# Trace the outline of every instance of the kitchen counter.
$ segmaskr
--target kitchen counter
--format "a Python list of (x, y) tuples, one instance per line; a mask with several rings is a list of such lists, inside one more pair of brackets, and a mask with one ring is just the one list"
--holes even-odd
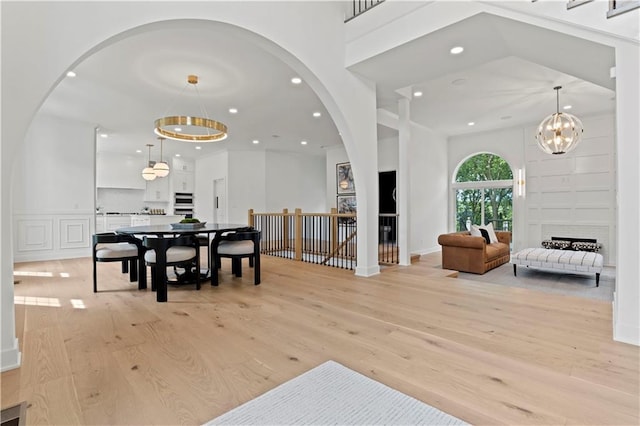
[(162, 225), (176, 223), (183, 219), (186, 216), (180, 215), (157, 215), (137, 213), (96, 213), (96, 233), (106, 232), (110, 232), (122, 227), (149, 225)]

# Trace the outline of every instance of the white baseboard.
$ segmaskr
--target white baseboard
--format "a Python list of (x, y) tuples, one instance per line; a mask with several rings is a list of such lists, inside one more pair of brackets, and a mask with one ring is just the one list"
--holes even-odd
[(372, 265), (374, 266), (367, 267), (363, 267), (357, 266), (355, 271), (355, 275), (357, 276), (366, 277), (374, 276), (375, 275), (380, 274), (380, 269), (379, 265)]
[(15, 338), (12, 348), (2, 350), (0, 358), (0, 372), (4, 372), (10, 370), (18, 368), (21, 366), (21, 353), (19, 350), (19, 343), (17, 338)]
[(620, 342), (629, 344), (637, 346), (640, 346), (640, 327), (636, 324), (637, 325), (615, 323), (613, 329), (613, 336), (614, 340)]

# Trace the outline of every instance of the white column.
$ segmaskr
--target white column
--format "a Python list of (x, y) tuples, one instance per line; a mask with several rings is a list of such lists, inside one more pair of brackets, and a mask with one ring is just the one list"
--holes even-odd
[(638, 119), (640, 115), (640, 101), (638, 97), (640, 86), (638, 78), (640, 74), (640, 55), (638, 46), (630, 43), (621, 45), (616, 48), (616, 122), (617, 148), (617, 187), (618, 191), (617, 202), (617, 265), (616, 288), (614, 297), (613, 330), (614, 340), (640, 345), (640, 264), (638, 260), (640, 256), (640, 174), (638, 166), (640, 162), (640, 127)]
[(397, 191), (396, 189), (397, 198), (396, 202), (398, 215), (398, 237), (399, 265), (410, 265), (409, 240), (409, 173), (409, 144), (411, 139), (410, 120), (410, 98), (404, 97), (398, 101), (398, 111), (399, 115), (398, 120), (398, 154)]

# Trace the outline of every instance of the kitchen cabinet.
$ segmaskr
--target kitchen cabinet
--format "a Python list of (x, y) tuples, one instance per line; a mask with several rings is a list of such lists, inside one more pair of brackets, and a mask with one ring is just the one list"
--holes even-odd
[(172, 170), (177, 171), (189, 172), (193, 173), (195, 170), (195, 163), (192, 161), (180, 158), (173, 158), (172, 163)]
[(151, 216), (147, 215), (131, 215), (130, 224), (132, 226), (146, 226), (151, 225)]
[(140, 189), (145, 189), (145, 180), (140, 176), (144, 165), (140, 157), (136, 157), (113, 153), (104, 152), (96, 153), (96, 186), (99, 188), (117, 188)]
[(131, 220), (129, 216), (105, 216), (105, 224), (106, 222), (105, 232), (112, 232), (122, 227), (129, 227), (131, 224)]
[(151, 181), (146, 181), (146, 188), (144, 196), (144, 202), (169, 202), (170, 198), (169, 180), (166, 176), (165, 178), (157, 178)]
[(172, 179), (173, 179), (173, 192), (192, 193), (194, 192), (195, 186), (194, 182), (195, 180), (193, 172), (183, 171), (174, 171)]
[(179, 158), (173, 158), (171, 177), (172, 181), (172, 191), (174, 192), (193, 193), (195, 189), (195, 177), (194, 173), (195, 169), (195, 163), (192, 161)]

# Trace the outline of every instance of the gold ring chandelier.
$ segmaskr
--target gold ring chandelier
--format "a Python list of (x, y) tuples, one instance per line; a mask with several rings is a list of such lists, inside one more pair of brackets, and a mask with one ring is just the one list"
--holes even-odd
[[(212, 142), (224, 140), (227, 136), (227, 126), (220, 122), (208, 118), (201, 101), (201, 111), (204, 117), (189, 116), (181, 115), (163, 117), (156, 120), (154, 124), (155, 127), (154, 132), (159, 136), (174, 140), (190, 142)], [(196, 86), (198, 82), (198, 76), (194, 75), (189, 75), (187, 79), (187, 83), (193, 85), (200, 101), (200, 96)]]

